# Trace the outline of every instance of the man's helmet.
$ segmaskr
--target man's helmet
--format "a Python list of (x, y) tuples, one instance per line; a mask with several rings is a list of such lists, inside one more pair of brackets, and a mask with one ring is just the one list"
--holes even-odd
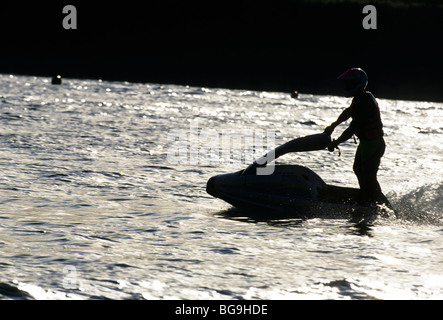
[(347, 96), (353, 96), (360, 91), (363, 91), (366, 87), (368, 83), (368, 78), (366, 72), (360, 68), (351, 68), (342, 74), (336, 79), (344, 81), (344, 86)]

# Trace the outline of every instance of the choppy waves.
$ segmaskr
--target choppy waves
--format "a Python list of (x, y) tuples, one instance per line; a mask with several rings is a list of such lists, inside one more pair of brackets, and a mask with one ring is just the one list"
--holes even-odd
[(437, 182), (420, 187), (401, 196), (393, 194), (390, 195), (393, 200), (393, 204), (398, 212), (399, 214), (398, 218), (409, 221), (440, 226), (443, 226), (443, 183)]
[[(443, 291), (434, 284), (442, 279), (442, 196), (441, 167), (443, 152), (442, 105), (426, 102), (380, 100), (388, 147), (379, 172), (379, 179), (383, 189), (399, 213), (399, 219), (377, 220), (372, 224), (362, 226), (345, 219), (298, 219), (257, 221), (227, 218), (223, 213), (231, 207), (205, 193), (206, 180), (215, 174), (232, 172), (245, 168), (250, 158), (249, 152), (258, 146), (242, 145), (237, 158), (221, 154), (222, 148), (207, 149), (208, 138), (191, 147), (216, 161), (201, 161), (204, 157), (173, 164), (167, 159), (176, 140), (167, 138), (170, 131), (182, 132), (187, 143), (186, 156), (191, 157), (189, 140), (193, 121), (198, 120), (197, 135), (213, 130), (221, 143), (223, 133), (265, 132), (272, 128), (277, 146), (295, 137), (317, 133), (334, 120), (350, 102), (347, 98), (301, 94), (297, 100), (284, 93), (186, 87), (182, 86), (66, 79), (62, 86), (51, 86), (49, 79), (0, 75), (0, 170), (0, 299), (292, 299), (305, 298), (340, 299), (439, 298)], [(350, 140), (341, 147), (342, 154), (323, 152), (287, 155), (278, 161), (308, 166), (329, 183), (354, 187), (358, 184), (351, 168), (356, 145)], [(344, 126), (336, 129), (337, 136)]]

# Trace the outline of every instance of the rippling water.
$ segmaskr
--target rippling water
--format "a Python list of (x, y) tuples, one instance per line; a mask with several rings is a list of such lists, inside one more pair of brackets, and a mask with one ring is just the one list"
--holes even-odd
[[(275, 145), (297, 137), (321, 132), (351, 101), (345, 97), (302, 95), (296, 101), (284, 93), (202, 88), (168, 85), (65, 79), (62, 86), (53, 86), (46, 78), (0, 75), (0, 299), (82, 299), (86, 298), (137, 299), (392, 299), (443, 299), (443, 187), (441, 171), (443, 156), (443, 105), (438, 103), (379, 100), (386, 134), (387, 149), (379, 174), (379, 180), (385, 193), (399, 212), (399, 219), (378, 219), (371, 225), (361, 225), (345, 219), (298, 219), (258, 221), (229, 218), (229, 205), (205, 193), (206, 182), (212, 175), (240, 170), (248, 164), (253, 150), (244, 138), (237, 157), (218, 151), (209, 143), (222, 141), (222, 135), (266, 132), (269, 128), (275, 131)], [(314, 170), (328, 183), (347, 186), (358, 185), (351, 168), (356, 145), (351, 141), (343, 145), (341, 157), (324, 151), (284, 156), (279, 162), (302, 164)], [(175, 146), (181, 136), (186, 147), (181, 150), (184, 161), (173, 162)], [(335, 130), (337, 135), (346, 127), (341, 126)], [(197, 133), (197, 140), (193, 141), (192, 131)]]

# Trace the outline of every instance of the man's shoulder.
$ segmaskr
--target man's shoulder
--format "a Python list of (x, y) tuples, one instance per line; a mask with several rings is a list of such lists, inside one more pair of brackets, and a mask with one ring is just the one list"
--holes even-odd
[(369, 91), (364, 91), (354, 97), (353, 102), (354, 103), (359, 103), (364, 104), (368, 103), (373, 104), (377, 104), (377, 102), (375, 96)]

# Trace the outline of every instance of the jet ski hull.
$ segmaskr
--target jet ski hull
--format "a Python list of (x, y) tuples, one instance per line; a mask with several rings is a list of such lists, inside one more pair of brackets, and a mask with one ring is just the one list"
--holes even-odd
[(341, 217), (357, 210), (367, 210), (371, 207), (358, 205), (359, 189), (328, 185), (313, 171), (305, 167), (294, 165), (276, 165), (274, 172), (270, 175), (242, 174), (242, 171), (214, 176), (207, 183), (206, 191), (211, 195), (227, 202), (237, 208), (254, 212), (273, 214), (282, 214), (286, 216), (301, 217), (334, 216)]

